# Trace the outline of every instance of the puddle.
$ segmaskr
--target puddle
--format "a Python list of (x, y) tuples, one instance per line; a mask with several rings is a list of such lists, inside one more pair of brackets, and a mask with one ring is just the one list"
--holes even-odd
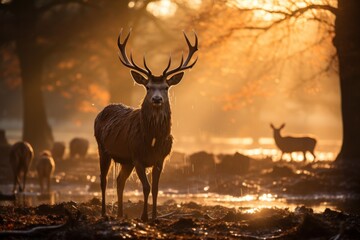
[[(340, 207), (348, 200), (351, 199), (351, 196), (343, 195), (319, 195), (293, 196), (289, 195), (285, 197), (278, 197), (277, 195), (269, 193), (265, 194), (252, 194), (241, 196), (221, 195), (221, 194), (202, 192), (192, 193), (171, 189), (164, 189), (159, 191), (158, 202), (160, 204), (171, 202), (178, 204), (191, 202), (195, 202), (198, 204), (211, 206), (220, 205), (225, 207), (245, 209), (249, 212), (264, 208), (279, 208), (293, 210), (299, 206), (304, 206), (312, 208), (316, 212), (322, 212), (327, 208), (334, 210), (344, 210)], [(79, 185), (57, 186), (48, 194), (40, 194), (37, 190), (37, 186), (33, 184), (29, 184), (27, 192), (16, 194), (16, 201), (0, 201), (0, 205), (14, 205), (37, 206), (43, 204), (53, 204), (70, 201), (81, 202), (85, 202), (95, 197), (101, 199), (101, 192), (89, 192), (89, 185)], [(143, 200), (143, 195), (140, 187), (139, 190), (124, 191), (124, 201), (138, 202)], [(110, 187), (107, 191), (107, 203), (114, 204), (117, 202), (116, 190)], [(11, 185), (0, 185), (0, 191), (9, 193), (11, 189)], [(149, 202), (151, 205), (152, 199), (150, 193)]]

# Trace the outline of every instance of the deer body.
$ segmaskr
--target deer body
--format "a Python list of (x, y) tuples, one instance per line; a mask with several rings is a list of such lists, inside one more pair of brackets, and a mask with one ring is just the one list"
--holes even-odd
[(45, 192), (44, 191), (44, 182), (46, 182), (46, 188), (48, 193), (50, 190), (50, 183), (51, 177), (55, 170), (55, 162), (52, 156), (50, 151), (43, 151), (40, 155), (40, 157), (37, 162), (36, 167), (37, 172), (38, 176), (41, 193)]
[[(147, 222), (148, 218), (148, 197), (151, 190), (152, 194), (153, 203), (152, 214), (152, 218), (155, 219), (157, 215), (156, 211), (157, 205), (158, 186), (164, 160), (171, 150), (172, 145), (171, 124), (171, 113), (168, 92), (170, 86), (178, 84), (181, 80), (184, 74), (184, 70), (193, 67), (196, 61), (189, 65), (188, 64), (192, 56), (197, 50), (197, 35), (194, 47), (191, 45), (186, 35), (184, 33), (189, 49), (189, 54), (186, 60), (181, 59), (180, 66), (168, 72), (171, 64), (171, 57), (166, 68), (161, 76), (154, 76), (147, 66), (144, 57), (144, 62), (145, 70), (136, 65), (131, 56), (129, 60), (126, 54), (125, 47), (130, 34), (126, 37), (123, 43), (120, 42), (121, 32), (118, 39), (119, 53), (120, 61), (128, 68), (133, 69), (130, 73), (135, 81), (146, 88), (146, 95), (140, 108), (136, 109), (120, 104), (111, 104), (104, 108), (98, 115), (95, 120), (94, 129), (95, 137), (97, 141), (100, 160), (100, 174), (102, 197), (102, 215), (106, 215), (105, 195), (107, 182), (107, 175), (111, 163), (111, 159), (121, 164), (121, 169), (117, 179), (118, 211), (118, 217), (123, 217), (123, 192), (126, 181), (134, 168), (143, 186), (144, 204), (141, 219)], [(151, 188), (145, 171), (147, 167), (152, 167), (152, 184)]]
[(84, 138), (76, 137), (71, 140), (69, 144), (70, 155), (70, 159), (73, 160), (74, 160), (77, 155), (80, 159), (84, 159), (87, 153), (89, 146), (89, 142), (88, 140)]
[[(13, 184), (13, 192), (15, 192), (17, 184), (19, 187), (19, 191), (22, 192), (25, 190), (26, 178), (29, 167), (34, 157), (34, 152), (32, 146), (27, 142), (23, 141), (15, 143), (11, 148), (10, 151), (10, 159), (9, 157), (11, 167), (12, 167), (14, 179)], [(20, 180), (22, 174), (22, 184), (21, 186)]]
[(280, 133), (281, 129), (285, 127), (285, 124), (282, 124), (279, 128), (275, 128), (272, 123), (271, 125), (270, 125), (274, 132), (273, 131), (275, 143), (282, 153), (281, 156), (281, 161), (283, 158), (283, 154), (285, 153), (289, 153), (292, 160), (292, 156), (291, 153), (294, 152), (302, 152), (304, 157), (304, 161), (306, 161), (306, 152), (310, 152), (313, 156), (315, 161), (316, 157), (314, 151), (317, 142), (315, 138), (309, 137), (308, 136), (300, 137), (287, 136), (283, 137)]
[(163, 160), (170, 152), (172, 144), (172, 137), (170, 134), (171, 121), (170, 116), (170, 110), (162, 113), (163, 119), (161, 120), (154, 117), (147, 118), (144, 109), (134, 109), (121, 104), (112, 104), (104, 108), (104, 110), (100, 112), (95, 121), (95, 136), (102, 143), (101, 146), (112, 159), (121, 164), (133, 164), (132, 159), (141, 159), (145, 167), (153, 167), (157, 159), (161, 165)]

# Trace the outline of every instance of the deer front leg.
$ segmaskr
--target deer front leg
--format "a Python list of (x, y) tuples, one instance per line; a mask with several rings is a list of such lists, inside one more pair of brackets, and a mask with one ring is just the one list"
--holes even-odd
[(123, 193), (126, 180), (127, 180), (131, 173), (134, 167), (132, 164), (122, 164), (121, 166), (121, 170), (118, 176), (117, 181), (117, 186), (118, 204), (118, 218), (124, 217), (123, 216)]
[(102, 197), (102, 216), (106, 216), (106, 197), (105, 193), (106, 193), (107, 180), (107, 176), (111, 161), (111, 157), (108, 155), (104, 153), (99, 149), (100, 161), (100, 173), (101, 171), (100, 178), (100, 182)]
[(152, 192), (153, 204), (152, 215), (152, 219), (155, 220), (157, 216), (157, 205), (158, 187), (159, 183), (160, 175), (162, 171), (162, 165), (160, 166), (154, 166), (152, 170)]
[(144, 166), (141, 164), (137, 163), (135, 167), (137, 174), (141, 182), (143, 187), (144, 201), (143, 211), (141, 216), (141, 220), (146, 221), (148, 221), (148, 214), (147, 210), (148, 204), (148, 198), (150, 191), (150, 185), (147, 178), (146, 174), (146, 170)]

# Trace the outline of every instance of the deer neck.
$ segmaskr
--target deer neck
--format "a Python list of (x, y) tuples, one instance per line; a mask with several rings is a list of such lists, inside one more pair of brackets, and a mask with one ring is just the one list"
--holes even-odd
[(141, 121), (142, 127), (144, 131), (144, 136), (151, 139), (156, 138), (166, 138), (170, 135), (171, 127), (171, 111), (169, 103), (165, 103), (160, 107), (155, 107), (148, 103), (143, 102), (141, 109)]
[(274, 136), (275, 142), (279, 143), (282, 139), (282, 137), (280, 133), (281, 132), (274, 132)]

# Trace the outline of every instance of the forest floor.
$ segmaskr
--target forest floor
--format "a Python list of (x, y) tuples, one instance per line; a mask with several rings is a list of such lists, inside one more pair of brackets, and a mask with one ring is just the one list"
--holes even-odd
[(129, 216), (123, 219), (117, 219), (113, 213), (108, 217), (100, 217), (101, 204), (99, 199), (95, 198), (87, 202), (83, 203), (67, 202), (54, 205), (41, 205), (37, 207), (0, 207), (0, 239), (7, 239), (134, 239), (335, 239), (360, 239), (360, 217), (328, 209), (321, 213), (314, 213), (311, 208), (299, 207), (292, 212), (286, 209), (262, 209), (254, 213), (246, 213), (239, 209), (228, 208), (220, 206), (206, 206), (191, 202), (181, 205), (170, 202), (159, 206), (160, 217), (154, 221), (144, 222), (134, 216), (139, 216), (142, 206), (141, 202), (135, 203), (129, 202), (125, 203), (125, 208)]
[[(270, 159), (250, 159), (250, 166), (241, 174), (230, 174), (233, 169), (214, 170), (211, 163), (201, 161), (201, 169), (183, 162), (183, 156), (176, 156), (167, 163), (161, 178), (160, 189), (175, 189), (179, 192), (194, 191), (206, 194), (215, 193), (221, 196), (260, 196), (268, 194), (290, 201), (297, 198), (295, 209), (276, 207), (276, 201), (272, 208), (253, 208), (245, 207), (241, 204), (231, 206), (224, 204), (208, 204), (191, 200), (179, 202), (174, 194), (158, 206), (158, 219), (144, 222), (139, 219), (143, 205), (142, 201), (127, 200), (124, 204), (125, 218), (116, 219), (117, 204), (107, 204), (107, 217), (101, 217), (101, 203), (99, 197), (88, 198), (81, 201), (56, 201), (56, 204), (0, 204), (0, 239), (170, 239), (338, 239), (360, 239), (359, 197), (354, 193), (360, 184), (358, 175), (343, 177), (344, 173), (330, 161), (308, 162), (275, 162)], [(57, 166), (57, 170), (53, 180), (54, 187), (59, 189), (63, 186), (86, 185), (89, 192), (99, 192), (98, 172), (98, 163), (95, 155), (81, 161), (65, 161)], [(335, 202), (330, 206), (337, 206), (316, 211), (309, 207), (309, 198), (313, 202)], [(142, 194), (141, 187), (136, 177), (131, 177), (127, 184), (126, 190), (137, 189)], [(29, 182), (36, 182), (35, 174), (29, 173)], [(230, 165), (237, 168), (246, 167)], [(110, 172), (109, 183), (112, 176)]]

